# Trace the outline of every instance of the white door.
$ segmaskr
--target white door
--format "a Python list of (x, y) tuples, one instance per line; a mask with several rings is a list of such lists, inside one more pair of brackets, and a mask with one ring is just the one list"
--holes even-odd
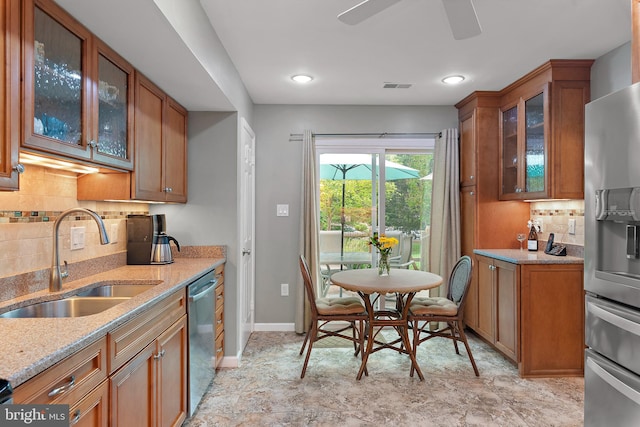
[(238, 304), (239, 322), (239, 347), (242, 351), (245, 347), (254, 328), (254, 306), (255, 284), (255, 274), (253, 258), (254, 250), (253, 238), (255, 227), (255, 190), (255, 135), (245, 119), (241, 117), (241, 163), (241, 182), (240, 237), (241, 241), (240, 268)]

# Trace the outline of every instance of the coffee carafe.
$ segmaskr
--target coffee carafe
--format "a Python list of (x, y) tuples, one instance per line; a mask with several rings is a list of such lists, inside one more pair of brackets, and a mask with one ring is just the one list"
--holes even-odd
[(164, 214), (148, 215), (138, 215), (128, 215), (127, 222), (127, 264), (139, 265), (150, 264), (168, 264), (173, 262), (173, 257), (169, 244), (172, 239), (180, 251), (179, 245), (176, 239), (166, 234), (166, 219)]
[(170, 244), (172, 240), (176, 246), (178, 251), (180, 251), (180, 247), (178, 242), (175, 238), (164, 233), (160, 233), (154, 237), (154, 241), (151, 259), (151, 264), (169, 264), (174, 262)]

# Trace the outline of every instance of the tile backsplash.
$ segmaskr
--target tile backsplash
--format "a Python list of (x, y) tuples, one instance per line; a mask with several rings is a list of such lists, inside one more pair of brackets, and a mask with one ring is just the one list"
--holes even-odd
[[(99, 202), (77, 201), (77, 174), (70, 172), (28, 165), (20, 178), (20, 190), (14, 192), (0, 191), (0, 278), (7, 277), (51, 267), (53, 240), (53, 227), (56, 217), (65, 210), (75, 207), (83, 207), (96, 211), (103, 219), (112, 244), (100, 245), (98, 230), (94, 221), (86, 215), (70, 215), (60, 224), (60, 259), (73, 263), (126, 251), (126, 215), (133, 213), (148, 213), (148, 205), (143, 203)], [(85, 226), (85, 249), (70, 251), (70, 226)], [(117, 228), (117, 236), (111, 235)]]
[[(547, 241), (550, 232), (554, 233), (555, 242), (584, 247), (584, 200), (569, 200), (567, 201), (546, 201), (532, 202), (530, 208), (530, 215), (531, 219), (536, 219), (542, 224), (542, 231), (538, 236), (539, 240)], [(569, 220), (575, 220), (575, 234), (569, 234)]]

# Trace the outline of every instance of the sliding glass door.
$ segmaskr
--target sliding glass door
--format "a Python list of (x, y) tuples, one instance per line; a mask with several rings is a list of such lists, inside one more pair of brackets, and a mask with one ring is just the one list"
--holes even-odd
[[(369, 267), (377, 263), (377, 255), (368, 242), (374, 232), (397, 238), (398, 243), (392, 250), (392, 268), (420, 268), (424, 265), (430, 225), (432, 158), (432, 144), (426, 142), (401, 145), (397, 141), (379, 142), (368, 147), (360, 140), (355, 140), (350, 143), (343, 141), (336, 145), (317, 143), (318, 152), (320, 228), (319, 233), (321, 260), (327, 278), (334, 269)], [(325, 264), (323, 260), (336, 261)]]

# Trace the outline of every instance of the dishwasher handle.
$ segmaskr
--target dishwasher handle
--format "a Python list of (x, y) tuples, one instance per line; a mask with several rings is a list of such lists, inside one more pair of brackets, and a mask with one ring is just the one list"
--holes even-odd
[(218, 279), (211, 279), (205, 287), (196, 294), (194, 295), (189, 295), (189, 302), (194, 302), (205, 297), (206, 296), (214, 290), (218, 282)]

